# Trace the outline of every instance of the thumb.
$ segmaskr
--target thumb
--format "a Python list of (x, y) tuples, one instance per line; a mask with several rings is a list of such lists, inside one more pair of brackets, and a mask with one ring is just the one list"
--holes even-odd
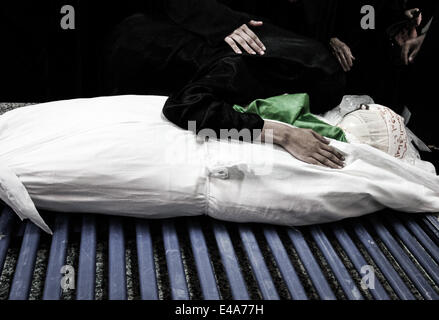
[(410, 55), (409, 60), (410, 63), (413, 63), (419, 51), (419, 49), (415, 49)]
[(422, 13), (421, 13), (418, 18), (417, 21), (417, 26), (419, 27), (421, 24), (423, 20), (423, 18)]
[(258, 27), (263, 25), (263, 23), (264, 22), (260, 21), (251, 20), (249, 23), (250, 25), (254, 27)]
[(405, 44), (402, 49), (401, 54), (401, 59), (405, 65), (408, 65), (408, 58), (409, 52), (409, 48), (407, 44)]
[(409, 32), (409, 38), (412, 39), (417, 38), (418, 35), (416, 27), (413, 27)]

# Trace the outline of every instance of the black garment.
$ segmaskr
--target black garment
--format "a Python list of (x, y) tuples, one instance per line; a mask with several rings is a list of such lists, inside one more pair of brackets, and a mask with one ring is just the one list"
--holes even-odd
[(335, 17), (338, 0), (298, 0), (294, 1), (282, 0), (234, 0), (230, 5), (234, 8), (247, 12), (253, 17), (282, 28), (326, 43), (329, 39), (330, 34), (334, 28), (335, 22)]
[[(156, 94), (169, 95), (174, 92), (166, 105), (164, 112), (168, 119), (185, 129), (189, 120), (197, 121), (197, 129), (262, 129), (263, 121), (259, 116), (241, 114), (232, 109), (232, 104), (244, 104), (258, 98), (265, 98), (279, 94), (305, 92), (310, 93), (313, 110), (319, 112), (335, 107), (341, 99), (344, 78), (336, 61), (323, 45), (314, 41), (266, 24), (258, 29), (258, 35), (267, 47), (266, 55), (262, 56), (238, 55), (223, 41), (225, 36), (232, 32), (243, 21), (248, 21), (248, 17), (239, 13), (230, 21), (228, 17), (223, 24), (216, 22), (212, 25), (206, 20), (192, 14), (188, 8), (193, 8), (197, 2), (206, 0), (187, 0), (177, 16), (177, 9), (158, 10), (165, 14), (153, 17), (145, 14), (138, 14), (127, 19), (118, 26), (110, 43), (108, 55), (108, 75), (110, 94)], [(168, 5), (178, 6), (180, 0), (168, 1)], [(223, 25), (220, 32), (216, 31), (219, 24)], [(212, 7), (201, 7), (209, 11)], [(190, 81), (199, 69), (198, 75)], [(187, 84), (184, 89), (177, 91)], [(207, 14), (214, 15), (214, 11)]]
[(114, 31), (107, 46), (106, 59), (106, 93), (111, 95), (130, 94), (147, 94), (168, 95), (173, 91), (182, 86), (192, 78), (202, 64), (215, 54), (215, 49), (209, 46), (204, 39), (187, 31), (174, 23), (164, 18), (153, 17), (145, 14), (136, 14), (124, 20)]
[[(336, 21), (331, 37), (337, 37), (343, 40), (351, 49), (355, 50), (364, 49), (365, 46), (375, 43), (385, 36), (386, 29), (391, 25), (404, 19), (404, 6), (403, 1), (399, 0), (337, 0)], [(360, 22), (364, 15), (360, 10), (365, 6), (372, 6), (375, 11), (375, 29), (363, 29)]]
[(196, 121), (197, 127), (197, 132), (204, 129), (213, 129), (219, 138), (221, 129), (235, 129), (239, 131), (246, 129), (254, 130), (263, 128), (263, 121), (258, 115), (250, 114), (244, 114), (234, 111), (233, 104), (245, 105), (256, 99), (270, 97), (287, 93), (310, 93), (312, 112), (321, 113), (335, 107), (341, 100), (343, 93), (344, 77), (338, 64), (323, 44), (302, 36), (291, 33), (268, 24), (259, 29), (259, 38), (265, 43), (267, 50), (265, 56), (251, 55), (246, 54), (226, 56), (204, 66), (193, 80), (181, 90), (171, 95), (165, 105), (162, 113), (172, 122), (183, 128), (188, 129), (188, 121)]
[[(332, 32), (332, 37), (336, 37), (347, 44), (350, 48), (355, 58), (353, 67), (351, 71), (347, 73), (347, 92), (351, 94), (366, 94), (372, 96), (376, 103), (385, 105), (392, 108), (398, 112), (402, 112), (402, 107), (399, 97), (399, 85), (400, 81), (401, 67), (394, 64), (390, 52), (390, 43), (386, 33), (387, 28), (394, 23), (404, 20), (403, 12), (404, 12), (403, 2), (399, 0), (388, 0), (384, 1), (378, 0), (373, 1), (359, 0), (339, 0), (338, 3), (335, 28)], [(365, 16), (361, 12), (361, 8), (366, 5), (372, 5), (375, 10), (375, 29), (363, 29), (359, 21)]]
[(0, 82), (1, 86), (0, 95), (0, 101), (26, 102), (31, 101), (46, 101), (49, 91), (49, 33), (50, 27), (47, 15), (51, 13), (49, 3), (38, 3), (34, 1), (17, 2), (9, 1), (3, 1), (1, 5), (0, 14), (0, 36), (2, 49), (0, 51)]
[(420, 28), (422, 28), (425, 26), (435, 13), (434, 12), (436, 7), (437, 1), (433, 0), (408, 0), (406, 6), (407, 9), (419, 8), (421, 10), (423, 19)]
[(154, 0), (149, 3), (149, 11), (131, 16), (118, 25), (107, 41), (105, 76), (107, 94), (160, 94), (167, 95), (191, 79), (199, 67), (215, 57), (219, 51), (233, 54), (232, 49), (226, 45), (223, 39), (241, 25), (251, 20), (246, 14), (231, 10), (226, 6), (214, 0)]
[(428, 144), (439, 146), (439, 132), (437, 129), (437, 125), (439, 117), (437, 82), (435, 78), (439, 72), (439, 65), (438, 56), (439, 50), (438, 46), (439, 28), (439, 3), (435, 1), (435, 7), (433, 13), (434, 18), (420, 51), (413, 64), (407, 67), (404, 76), (404, 101), (412, 113), (412, 118), (409, 124), (410, 128), (422, 139)]
[(159, 11), (163, 12), (170, 20), (184, 29), (205, 39), (209, 45), (214, 46), (223, 42), (226, 36), (243, 24), (248, 23), (251, 19), (247, 14), (232, 10), (227, 6), (216, 0), (154, 0), (159, 2)]
[[(398, 0), (299, 0), (292, 2), (285, 0), (267, 0), (263, 1), (241, 0), (245, 2), (253, 14), (260, 15), (276, 24), (294, 32), (319, 40), (328, 46), (331, 38), (336, 37), (348, 45), (356, 58), (353, 69), (347, 75), (347, 87), (346, 92), (352, 94), (367, 94), (373, 97), (379, 103), (393, 107), (397, 112), (401, 109), (398, 97), (398, 91), (400, 68), (393, 65), (388, 50), (388, 40), (385, 32), (388, 26), (404, 19), (403, 13), (404, 9), (403, 1)], [(360, 22), (364, 15), (361, 12), (361, 8), (366, 5), (374, 6), (376, 17), (376, 30), (366, 30), (362, 29)], [(375, 76), (379, 73), (380, 77)]]

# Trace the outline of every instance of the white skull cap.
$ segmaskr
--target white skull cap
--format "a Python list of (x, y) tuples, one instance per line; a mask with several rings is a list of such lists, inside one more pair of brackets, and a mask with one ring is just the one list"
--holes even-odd
[(385, 152), (397, 158), (403, 159), (408, 149), (408, 136), (405, 128), (404, 119), (389, 108), (375, 104), (370, 105), (364, 105), (358, 110), (346, 115), (338, 126), (345, 132), (349, 142), (351, 142), (367, 144)]

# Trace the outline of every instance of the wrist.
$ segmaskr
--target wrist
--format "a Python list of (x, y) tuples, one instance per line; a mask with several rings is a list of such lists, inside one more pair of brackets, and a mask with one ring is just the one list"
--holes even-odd
[(262, 141), (266, 142), (267, 141), (272, 141), (274, 144), (282, 146), (287, 144), (288, 140), (288, 136), (287, 132), (289, 128), (289, 127), (280, 123), (275, 122), (267, 120), (264, 121), (264, 126), (262, 132)]

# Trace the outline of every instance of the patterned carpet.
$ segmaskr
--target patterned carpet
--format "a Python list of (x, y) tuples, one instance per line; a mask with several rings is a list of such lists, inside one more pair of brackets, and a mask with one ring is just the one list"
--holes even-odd
[(0, 115), (11, 110), (28, 105), (30, 105), (33, 103), (0, 103)]

